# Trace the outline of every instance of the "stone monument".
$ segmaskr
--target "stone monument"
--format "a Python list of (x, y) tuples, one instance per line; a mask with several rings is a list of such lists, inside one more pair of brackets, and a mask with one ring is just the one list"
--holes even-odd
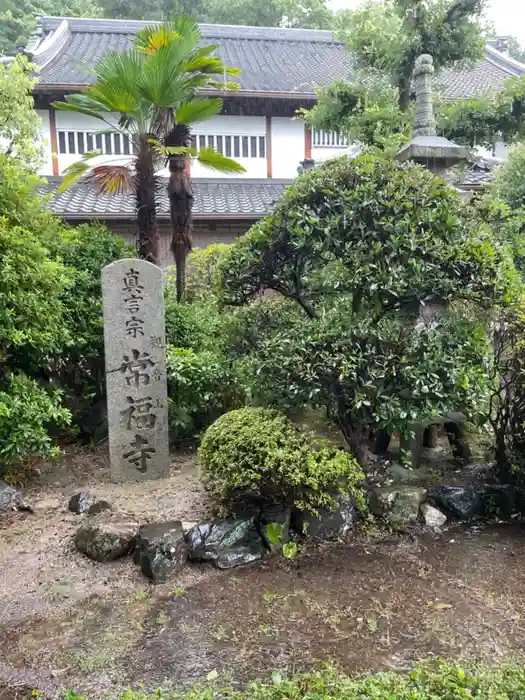
[(468, 148), (454, 143), (444, 137), (436, 136), (436, 124), (433, 110), (432, 83), (434, 72), (432, 55), (423, 54), (416, 59), (414, 69), (414, 78), (416, 98), (416, 107), (412, 139), (400, 149), (396, 158), (401, 161), (411, 160), (423, 165), (433, 172), (444, 176), (447, 170), (455, 165), (468, 160), (470, 154)]
[(114, 481), (125, 481), (161, 478), (169, 475), (169, 465), (164, 303), (162, 270), (152, 263), (138, 259), (124, 259), (107, 265), (102, 272), (102, 283), (104, 318), (104, 334), (111, 476)]

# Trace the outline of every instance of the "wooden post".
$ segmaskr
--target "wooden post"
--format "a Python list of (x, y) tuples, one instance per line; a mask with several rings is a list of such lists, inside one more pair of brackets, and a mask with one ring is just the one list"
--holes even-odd
[(312, 159), (312, 132), (311, 127), (305, 124), (305, 159)]
[(58, 144), (56, 124), (56, 114), (55, 109), (51, 107), (49, 110), (50, 140), (51, 151), (52, 165), (52, 172), (54, 176), (59, 176), (58, 151)]
[(267, 170), (267, 177), (272, 179), (272, 147), (271, 124), (271, 117), (267, 115), (266, 120), (266, 148)]

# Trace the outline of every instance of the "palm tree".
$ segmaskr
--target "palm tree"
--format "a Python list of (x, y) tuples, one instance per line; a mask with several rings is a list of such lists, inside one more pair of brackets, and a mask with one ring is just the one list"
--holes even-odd
[[(236, 75), (239, 71), (224, 64), (220, 58), (211, 55), (218, 46), (199, 47), (200, 31), (195, 21), (188, 17), (179, 17), (173, 22), (146, 28), (138, 32), (132, 48), (122, 53), (109, 53), (95, 68), (96, 81), (83, 93), (67, 96), (65, 102), (54, 103), (57, 109), (78, 112), (104, 121), (111, 128), (103, 133), (119, 133), (131, 141), (133, 155), (120, 157), (112, 164), (94, 164), (99, 152), (86, 153), (82, 159), (67, 169), (61, 186), (64, 190), (82, 177), (88, 178), (98, 189), (107, 192), (134, 192), (136, 203), (140, 256), (157, 264), (159, 259), (159, 241), (155, 195), (159, 184), (156, 174), (168, 161), (170, 175), (168, 187), (172, 228), (172, 248), (177, 269), (177, 296), (180, 301), (184, 295), (186, 258), (191, 248), (191, 212), (193, 199), (187, 165), (190, 159), (196, 159), (204, 165), (222, 172), (244, 172), (244, 167), (210, 147), (197, 150), (191, 147), (191, 124), (210, 118), (221, 111), (223, 103), (219, 97), (198, 97), (198, 91), (204, 88), (234, 89), (235, 85), (225, 80), (225, 75)], [(116, 113), (118, 117), (116, 124), (112, 121)], [(217, 83), (216, 76), (223, 78)]]

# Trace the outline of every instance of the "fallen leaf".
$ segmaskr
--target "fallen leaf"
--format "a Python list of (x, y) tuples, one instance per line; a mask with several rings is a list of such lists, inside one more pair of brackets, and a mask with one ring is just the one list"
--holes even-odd
[(453, 607), (452, 605), (448, 603), (436, 602), (428, 602), (428, 607), (439, 611), (451, 609)]

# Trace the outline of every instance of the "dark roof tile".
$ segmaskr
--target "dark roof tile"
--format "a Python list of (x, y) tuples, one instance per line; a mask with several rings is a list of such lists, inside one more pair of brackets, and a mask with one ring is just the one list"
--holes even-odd
[[(193, 218), (242, 218), (257, 219), (270, 213), (274, 204), (281, 196), (291, 181), (283, 180), (215, 179), (193, 179), (194, 199)], [(59, 193), (57, 191), (62, 178), (50, 177), (47, 183), (41, 187), (41, 193), (51, 195), (51, 208), (54, 213), (66, 219), (127, 219), (134, 218), (135, 214), (133, 197), (128, 195), (100, 194), (88, 184), (80, 182), (67, 191)], [(159, 218), (169, 218), (169, 203), (165, 187), (161, 187), (157, 198)]]
[[(330, 31), (213, 25), (203, 24), (201, 30), (204, 44), (219, 43), (218, 54), (230, 65), (243, 68), (239, 80), (241, 90), (251, 92), (266, 92), (315, 96), (315, 87), (348, 78), (352, 69), (351, 61), (343, 42), (336, 40)], [(51, 86), (86, 86), (93, 78), (92, 69), (108, 50), (122, 51), (129, 46), (136, 31), (149, 23), (126, 20), (100, 20), (67, 18), (69, 33), (58, 42), (54, 57), (50, 48), (45, 53), (46, 59), (39, 73), (39, 89)], [(491, 91), (500, 91), (507, 77), (525, 74), (525, 67), (507, 58), (492, 47), (487, 45), (485, 59), (471, 69), (443, 71), (437, 78), (445, 97), (452, 100)], [(49, 37), (60, 25), (64, 18), (43, 17), (40, 26), (40, 41)], [(37, 38), (27, 50), (34, 50), (40, 45)]]

